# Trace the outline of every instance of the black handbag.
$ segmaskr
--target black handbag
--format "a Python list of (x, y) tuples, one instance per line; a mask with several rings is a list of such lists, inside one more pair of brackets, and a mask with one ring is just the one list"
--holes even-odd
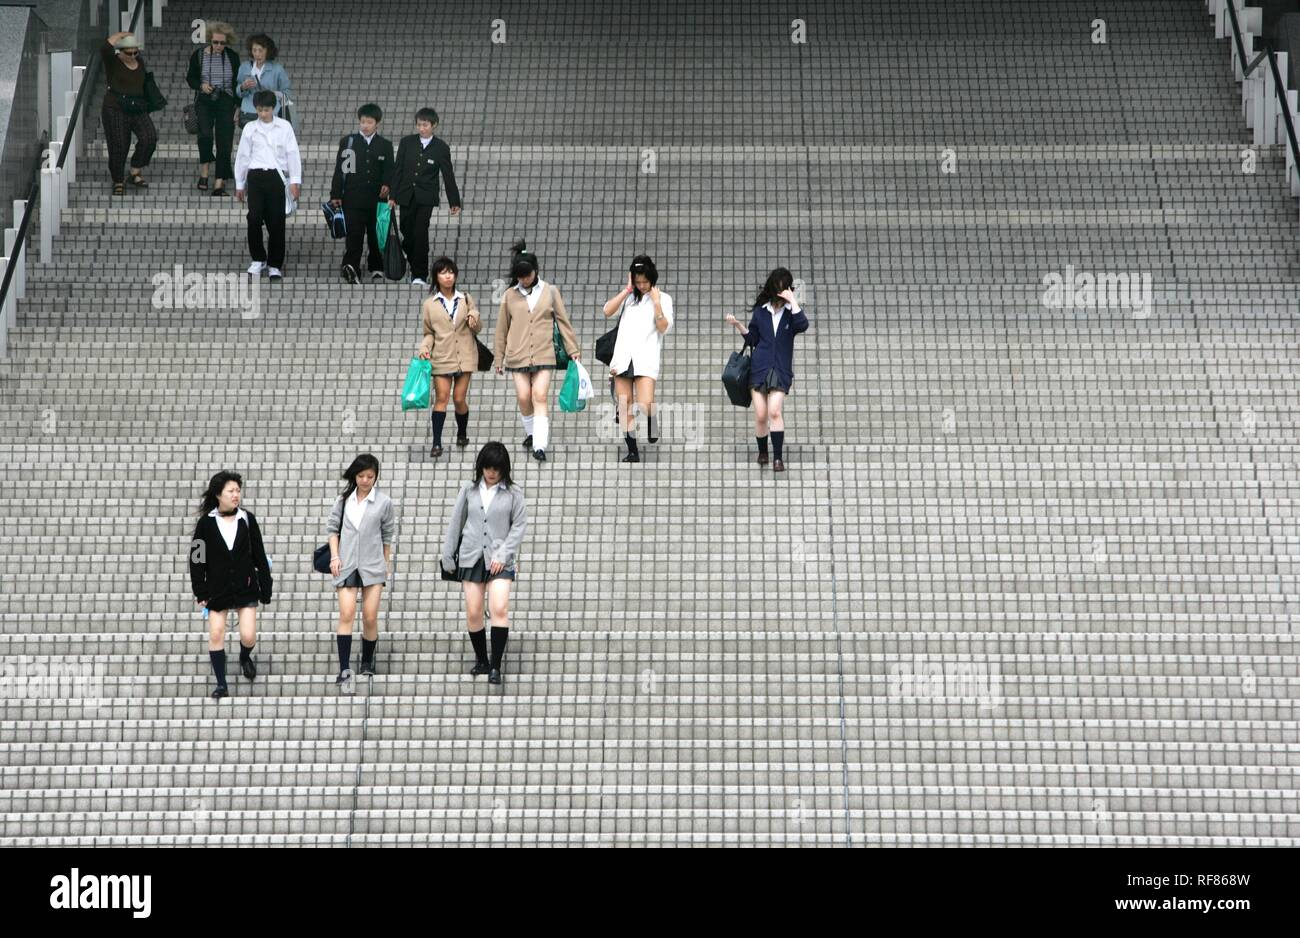
[(477, 370), (485, 372), (491, 369), (495, 358), (494, 353), (480, 340), (475, 336), (478, 357), (477, 364)]
[(742, 349), (731, 354), (722, 373), (722, 380), (731, 403), (736, 406), (747, 407), (751, 404), (750, 384), (751, 364), (750, 346), (746, 344)]
[(151, 71), (146, 71), (144, 78), (144, 96), (147, 112), (159, 111), (165, 108), (167, 104), (167, 99), (162, 93)]
[(404, 277), (406, 270), (406, 262), (399, 235), (396, 214), (390, 215), (389, 228), (383, 254), (384, 273), (386, 278), (393, 281), (399, 281)]
[(614, 328), (598, 338), (595, 345), (595, 356), (597, 360), (607, 365), (611, 363), (614, 354), (619, 328), (617, 323)]
[[(328, 541), (314, 549), (312, 561), (313, 568), (316, 572), (327, 575), (331, 574), (330, 566), (332, 557), (330, 547)], [(340, 517), (340, 530), (338, 535), (341, 549), (341, 537), (344, 517)]]
[(196, 107), (193, 103), (185, 105), (183, 109), (182, 116), (185, 131), (191, 135), (197, 135), (198, 131), (198, 121)]

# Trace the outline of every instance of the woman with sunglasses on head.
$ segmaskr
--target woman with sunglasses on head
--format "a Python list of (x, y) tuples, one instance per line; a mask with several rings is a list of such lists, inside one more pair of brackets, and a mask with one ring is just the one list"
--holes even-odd
[(472, 375), (478, 366), (478, 343), (476, 338), (482, 327), (478, 309), (472, 296), (457, 289), (458, 268), (453, 260), (445, 256), (437, 259), (432, 266), (433, 285), (421, 308), (424, 336), (417, 353), (418, 358), (430, 360), (434, 383), (435, 399), (431, 408), (432, 430), (431, 458), (442, 456), (442, 436), (448, 400), (453, 397), (457, 430), (456, 446), (463, 447), (470, 443), (467, 435), (469, 414), (467, 395)]
[(245, 678), (253, 682), (257, 672), (252, 654), (256, 641), (257, 606), (270, 604), (273, 582), (260, 528), (253, 514), (242, 508), (242, 479), (238, 473), (223, 471), (213, 476), (201, 500), (198, 520), (191, 543), (189, 566), (195, 603), (207, 610), (210, 663), (217, 683), (211, 697), (218, 699), (228, 696), (226, 669), (225, 633), (229, 611), (237, 611), (240, 639), (240, 667)]
[(541, 279), (537, 256), (527, 251), (525, 241), (521, 238), (512, 247), (511, 281), (500, 306), (495, 339), (496, 373), (511, 372), (514, 382), (521, 421), (526, 435), (524, 444), (538, 461), (544, 461), (549, 440), (548, 401), (552, 375), (557, 366), (553, 334), (557, 326), (566, 352), (572, 360), (580, 360), (580, 346), (558, 288)]
[(648, 255), (638, 255), (631, 263), (624, 289), (604, 303), (603, 312), (607, 318), (619, 313), (617, 338), (609, 372), (615, 383), (615, 396), (628, 450), (622, 462), (638, 462), (640, 458), (635, 436), (633, 403), (647, 415), (647, 435), (650, 442), (656, 442), (653, 426), (654, 393), (661, 362), (662, 339), (673, 323), (673, 302), (671, 296), (657, 288), (658, 272), (653, 260)]
[(793, 383), (793, 350), (795, 336), (809, 329), (809, 320), (792, 292), (793, 276), (787, 268), (779, 267), (770, 273), (755, 302), (748, 327), (742, 327), (735, 315), (728, 315), (725, 320), (744, 336), (746, 345), (753, 347), (751, 366), (751, 398), (755, 408), (755, 433), (758, 446), (758, 465), (765, 466), (768, 462), (768, 441), (769, 425), (773, 448), (773, 472), (784, 472), (783, 449), (784, 438), (783, 403)]
[(197, 186), (198, 190), (207, 190), (209, 173), (215, 162), (215, 179), (211, 196), (229, 196), (223, 184), (234, 177), (231, 159), (235, 116), (240, 104), (236, 89), (236, 76), (240, 68), (240, 59), (234, 48), (236, 37), (229, 24), (213, 21), (206, 24), (207, 44), (196, 48), (190, 58), (186, 78), (187, 83), (195, 92), (194, 106), (198, 125), (199, 175)]
[[(486, 444), (477, 456), (473, 480), (461, 486), (446, 529), (440, 560), (442, 570), (462, 582), (466, 603), (467, 625), (476, 662), (470, 673), (476, 675), (487, 673), (489, 683), (502, 684), (500, 670), (509, 630), (509, 589), (516, 576), (516, 559), (526, 528), (525, 504), (522, 489), (511, 480), (509, 453), (502, 443), (494, 441)], [(483, 617), (485, 594), (492, 622), (490, 659)]]
[(130, 161), (130, 184), (137, 188), (148, 188), (140, 170), (149, 165), (157, 143), (157, 131), (148, 111), (140, 105), (145, 99), (145, 65), (141, 56), (142, 44), (133, 34), (124, 31), (111, 34), (100, 49), (107, 88), (100, 111), (108, 152), (109, 169), (113, 184), (112, 195), (123, 196), (126, 178), (123, 170), (133, 133), (137, 139)]
[(362, 597), (363, 638), (360, 674), (374, 675), (378, 632), (378, 620), (381, 595), (390, 573), (391, 555), (397, 522), (395, 505), (389, 497), (378, 490), (379, 462), (372, 454), (358, 455), (343, 475), (348, 486), (335, 503), (327, 522), (328, 541), (331, 555), (330, 571), (338, 597), (339, 621), (336, 633), (339, 664), (337, 683), (344, 694), (355, 694), (350, 656), (357, 602), (356, 591), (360, 589)]

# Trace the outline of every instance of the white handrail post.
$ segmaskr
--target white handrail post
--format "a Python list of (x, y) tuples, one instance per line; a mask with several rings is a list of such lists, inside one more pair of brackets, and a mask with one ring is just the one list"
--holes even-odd
[[(26, 238), (18, 245), (19, 263), (15, 273), (15, 280), (11, 288), (15, 290), (15, 295), (20, 299), (25, 297), (25, 291), (26, 279), (25, 274), (26, 254), (25, 250)], [(13, 218), (15, 222), (15, 230), (21, 224), (21, 220), (26, 211), (27, 205), (27, 200), (13, 200)]]
[[(13, 318), (16, 319), (16, 304), (11, 285), (11, 290), (5, 297), (3, 304), (0, 308), (0, 358), (7, 358), (7, 341), (12, 311)], [(8, 263), (8, 256), (0, 258), (0, 283), (2, 283), (3, 271)]]
[[(51, 160), (51, 165), (57, 166), (63, 147), (62, 134), (66, 132), (66, 117), (58, 118), (60, 138), (50, 141), (49, 146), (52, 155)], [(66, 168), (60, 171), (58, 178), (58, 206), (60, 210), (68, 207), (67, 174)]]
[(53, 240), (57, 233), (59, 213), (58, 200), (58, 181), (59, 171), (55, 165), (48, 165), (41, 170), (40, 212), (41, 222), (41, 265), (52, 264)]
[(152, 11), (151, 26), (159, 29), (162, 25), (162, 10), (165, 5), (165, 0), (151, 0)]
[(76, 174), (75, 167), (77, 152), (77, 148), (75, 144), (75, 131), (70, 134), (67, 129), (71, 122), (71, 116), (75, 108), (76, 92), (68, 92), (65, 96), (65, 114), (57, 121), (57, 128), (67, 154), (64, 164), (67, 185), (75, 184)]

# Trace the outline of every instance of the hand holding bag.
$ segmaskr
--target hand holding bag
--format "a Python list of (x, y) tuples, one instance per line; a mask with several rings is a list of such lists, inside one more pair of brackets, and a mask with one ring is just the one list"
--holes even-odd
[(731, 404), (742, 407), (747, 407), (751, 404), (750, 382), (751, 360), (750, 348), (747, 343), (742, 349), (731, 354), (722, 372), (722, 380)]
[(411, 358), (402, 393), (402, 411), (428, 408), (430, 404), (431, 364), (430, 359)]

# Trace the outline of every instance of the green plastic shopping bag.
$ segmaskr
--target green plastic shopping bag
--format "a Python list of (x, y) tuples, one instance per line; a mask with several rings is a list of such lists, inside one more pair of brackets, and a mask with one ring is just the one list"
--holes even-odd
[(387, 241), (390, 225), (391, 209), (387, 201), (382, 200), (377, 203), (376, 212), (376, 228), (379, 249), (382, 253)]
[(559, 397), (560, 409), (565, 412), (577, 412), (584, 409), (593, 392), (589, 375), (584, 367), (578, 361), (570, 360)]
[(431, 361), (427, 359), (412, 358), (409, 365), (402, 394), (402, 410), (429, 408), (430, 404)]

